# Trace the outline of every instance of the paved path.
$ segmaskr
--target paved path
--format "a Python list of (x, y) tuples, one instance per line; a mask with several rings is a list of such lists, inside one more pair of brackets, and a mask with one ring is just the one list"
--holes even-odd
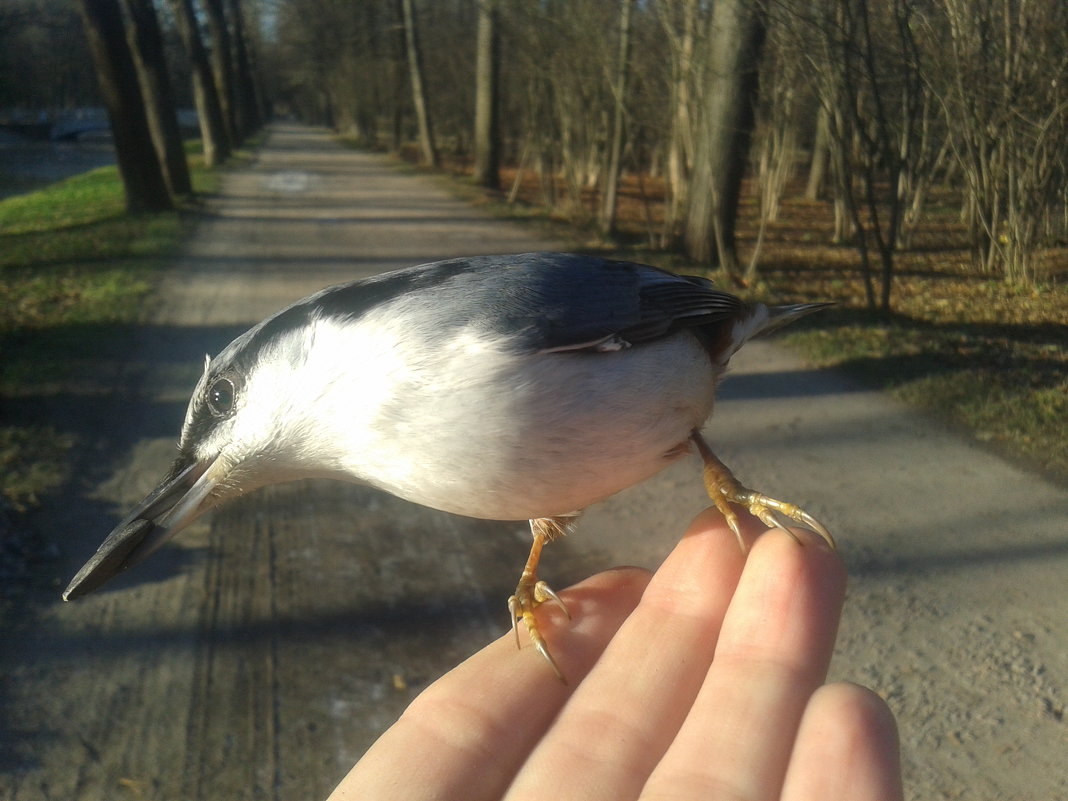
[[(234, 799), (311, 799), (324, 796), (423, 686), (507, 627), (505, 604), (529, 544), (525, 525), (459, 519), (406, 504), (370, 490), (320, 481), (264, 489), (200, 522), (138, 570), (80, 602), (62, 605), (57, 594), (33, 599), (19, 627), (3, 635), (0, 734), (0, 799)], [(871, 685), (885, 695), (900, 718), (911, 798), (1068, 798), (1064, 709), (1068, 682), (1068, 494), (1012, 467), (884, 398), (823, 371), (811, 371), (774, 346), (757, 343), (742, 351), (709, 431), (721, 457), (743, 478), (772, 494), (804, 504), (828, 522), (842, 544), (853, 582), (832, 674)], [(232, 173), (183, 256), (165, 275), (158, 304), (128, 357), (100, 367), (114, 393), (94, 401), (76, 423), (101, 429), (81, 459), (86, 478), (42, 522), (62, 544), (60, 587), (121, 515), (165, 470), (201, 359), (267, 313), (323, 285), (446, 256), (553, 248), (529, 230), (489, 218), (445, 194), (432, 180), (393, 169), (379, 156), (344, 151), (315, 129), (278, 125), (251, 167)], [(557, 587), (617, 563), (657, 565), (690, 518), (705, 505), (697, 465), (691, 461), (590, 511), (577, 535), (546, 550), (544, 573)]]

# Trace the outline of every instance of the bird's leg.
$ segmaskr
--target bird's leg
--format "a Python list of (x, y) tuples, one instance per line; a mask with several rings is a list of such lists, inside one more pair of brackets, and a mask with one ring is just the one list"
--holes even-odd
[(704, 463), (703, 479), (708, 493), (716, 507), (724, 516), (730, 528), (734, 532), (743, 551), (747, 550), (731, 503), (744, 506), (767, 526), (782, 529), (796, 539), (795, 535), (783, 526), (773, 512), (777, 512), (795, 522), (802, 524), (824, 539), (832, 549), (836, 547), (833, 537), (824, 525), (806, 511), (795, 505), (777, 500), (743, 486), (734, 476), (728, 467), (717, 458), (698, 431), (694, 431), (691, 437)]
[(530, 519), (530, 524), (533, 540), (530, 552), (515, 592), (507, 601), (518, 648), (519, 644), (518, 624), (521, 619), (535, 648), (549, 663), (561, 681), (566, 681), (550, 653), (546, 643), (539, 631), (533, 611), (538, 605), (550, 599), (559, 604), (566, 614), (570, 617), (565, 604), (546, 582), (538, 580), (537, 573), (541, 552), (545, 544), (567, 532), (572, 525), (575, 517)]

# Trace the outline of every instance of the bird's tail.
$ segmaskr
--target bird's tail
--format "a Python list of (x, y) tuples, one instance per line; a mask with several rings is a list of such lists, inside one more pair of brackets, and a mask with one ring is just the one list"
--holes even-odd
[(819, 302), (815, 303), (809, 303), (767, 307), (767, 316), (764, 322), (750, 336), (756, 336), (765, 334), (778, 329), (808, 315), (834, 305), (830, 302)]
[(736, 320), (730, 334), (730, 343), (719, 356), (719, 360), (724, 366), (743, 344), (753, 338), (767, 333), (834, 304), (823, 302), (777, 306), (767, 306), (759, 302), (749, 306), (750, 314)]

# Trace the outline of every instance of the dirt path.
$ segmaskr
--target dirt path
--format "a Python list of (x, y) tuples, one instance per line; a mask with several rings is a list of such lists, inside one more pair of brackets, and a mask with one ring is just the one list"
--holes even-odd
[[(463, 520), (409, 505), (370, 490), (319, 481), (263, 490), (201, 522), (133, 574), (76, 604), (60, 604), (57, 593), (32, 599), (20, 626), (3, 634), (0, 734), (0, 799), (312, 799), (323, 796), (423, 686), (506, 627), (505, 604), (525, 555), (528, 535), (523, 525)], [(910, 798), (1068, 799), (1068, 723), (1064, 719), (1068, 661), (1068, 497), (1063, 490), (1017, 470), (874, 393), (858, 389), (831, 373), (809, 370), (781, 350), (760, 343), (743, 351), (709, 430), (722, 458), (759, 488), (807, 505), (833, 527), (850, 567), (853, 582), (833, 672), (882, 691), (901, 720)], [(343, 151), (314, 129), (278, 125), (252, 166), (231, 175), (185, 255), (164, 278), (160, 302), (127, 359), (106, 369), (111, 393), (82, 424), (107, 426), (85, 461), (86, 476), (67, 503), (49, 510), (43, 521), (64, 544), (56, 581), (63, 583), (121, 514), (165, 469), (203, 352), (216, 352), (235, 334), (277, 307), (329, 283), (452, 255), (552, 248), (525, 229), (494, 220), (449, 197), (430, 180), (396, 171), (377, 156)], [(696, 464), (685, 463), (591, 511), (577, 535), (547, 550), (544, 572), (558, 586), (619, 562), (655, 566), (704, 502)]]

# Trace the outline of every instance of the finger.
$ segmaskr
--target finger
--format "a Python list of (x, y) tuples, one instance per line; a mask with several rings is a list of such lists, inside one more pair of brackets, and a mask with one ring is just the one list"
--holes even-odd
[(402, 797), (409, 801), (436, 799), (498, 799), (581, 678), (586, 675), (625, 618), (637, 604), (650, 576), (638, 568), (603, 572), (561, 593), (574, 619), (567, 622), (562, 611), (546, 604), (538, 612), (542, 629), (563, 671), (574, 683), (565, 686), (530, 648), (518, 650), (510, 631), (426, 689), (356, 765), (330, 797), (331, 801), (394, 799)]
[(786, 776), (782, 797), (782, 801), (801, 801), (818, 798), (824, 801), (895, 801), (903, 798), (898, 735), (893, 715), (884, 701), (875, 693), (856, 685), (842, 683), (820, 687), (810, 700), (804, 713)]
[[(675, 735), (701, 685), (713, 655), (719, 628), (745, 561), (734, 536), (718, 512), (711, 510), (699, 516), (650, 582), (643, 597), (516, 778), (507, 798), (615, 799), (634, 798)], [(753, 536), (756, 521), (749, 520), (744, 522)]]
[(770, 798), (778, 796), (797, 729), (808, 697), (825, 680), (844, 594), (845, 574), (840, 559), (814, 536), (796, 531), (806, 544), (802, 548), (788, 532), (772, 531), (756, 540), (725, 618), (712, 666), (679, 735), (657, 767), (643, 791), (643, 796), (657, 799), (711, 797)]

